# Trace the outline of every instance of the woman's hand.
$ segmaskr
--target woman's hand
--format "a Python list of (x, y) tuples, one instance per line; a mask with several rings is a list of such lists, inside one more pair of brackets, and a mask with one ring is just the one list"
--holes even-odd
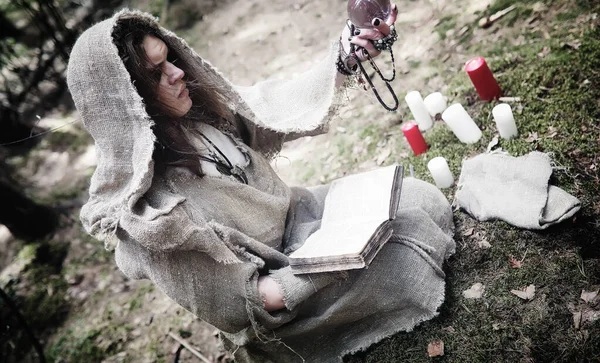
[(275, 280), (268, 276), (260, 276), (258, 279), (258, 291), (261, 298), (263, 302), (265, 310), (270, 311), (278, 310), (284, 308), (285, 304), (283, 298), (283, 294), (279, 285)]
[[(341, 41), (344, 53), (349, 55), (350, 51), (350, 45), (351, 43), (359, 47), (356, 54), (360, 61), (363, 61), (367, 59), (366, 51), (372, 59), (377, 56), (382, 52), (376, 49), (372, 41), (381, 39), (389, 35), (398, 15), (398, 9), (396, 4), (391, 4), (392, 10), (387, 19), (374, 18), (372, 21), (373, 28), (355, 28), (354, 34), (351, 34), (349, 26), (344, 26), (341, 37)], [(354, 68), (352, 64), (346, 64), (350, 69)]]

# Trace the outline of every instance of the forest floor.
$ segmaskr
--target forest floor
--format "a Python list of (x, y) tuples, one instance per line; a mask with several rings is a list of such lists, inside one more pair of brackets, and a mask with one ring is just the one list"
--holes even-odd
[[(398, 78), (392, 85), (402, 103), (397, 113), (386, 112), (369, 91), (348, 90), (346, 103), (332, 122), (329, 134), (289, 142), (272, 164), (281, 176), (289, 184), (312, 185), (328, 182), (340, 176), (394, 163), (413, 166), (416, 177), (432, 182), (425, 164), (435, 156), (445, 156), (456, 178), (464, 159), (486, 151), (491, 143), (517, 156), (536, 150), (551, 153), (556, 166), (552, 182), (581, 199), (582, 209), (577, 218), (541, 232), (519, 229), (502, 222), (478, 222), (459, 210), (455, 211), (457, 253), (448, 261), (446, 299), (439, 316), (416, 327), (412, 332), (399, 333), (345, 360), (352, 362), (427, 362), (429, 343), (443, 341), (445, 350), (435, 361), (464, 362), (525, 362), (600, 361), (600, 212), (600, 6), (592, 0), (516, 1), (440, 0), (420, 1), (398, 0), (400, 14), (396, 23), (399, 39), (394, 48)], [(62, 229), (50, 240), (28, 245), (14, 239), (0, 227), (0, 283), (12, 292), (44, 344), (50, 361), (164, 362), (173, 360), (179, 344), (168, 335), (170, 331), (192, 344), (211, 361), (227, 361), (228, 355), (219, 349), (215, 329), (195, 318), (145, 281), (129, 281), (117, 270), (112, 256), (81, 230), (75, 205), (72, 215), (62, 217)], [(346, 19), (345, 1), (228, 0), (192, 27), (178, 32), (196, 51), (215, 65), (236, 84), (249, 85), (265, 79), (295, 77), (325, 56), (330, 40), (338, 38)], [(29, 154), (10, 161), (30, 183), (29, 192), (41, 202), (57, 203), (86, 198), (86, 190), (94, 165), (93, 146), (78, 122), (49, 135)], [(439, 90), (448, 98), (448, 103), (461, 102), (484, 132), (481, 141), (472, 145), (461, 144), (440, 120), (424, 135), (431, 149), (415, 158), (403, 137), (399, 125), (412, 117), (403, 99), (410, 90), (419, 90), (423, 96)], [(478, 55), (485, 57), (512, 105), (520, 134), (516, 140), (494, 142), (497, 133), (490, 115), (494, 103), (480, 102), (462, 67), (468, 59)], [(40, 126), (55, 127), (78, 119), (78, 114), (59, 109), (40, 120)], [(486, 30), (478, 26), (478, 20), (513, 5), (515, 9)], [(466, 298), (463, 293), (479, 282), (485, 288), (480, 298)], [(534, 285), (536, 294), (523, 300), (510, 292)], [(133, 4), (155, 13), (161, 7), (152, 1), (138, 1)], [(198, 361), (189, 351), (183, 350), (180, 361)], [(384, 71), (391, 67), (388, 57), (377, 60)], [(455, 188), (442, 190), (452, 203)], [(176, 19), (181, 14), (173, 13), (166, 19)]]

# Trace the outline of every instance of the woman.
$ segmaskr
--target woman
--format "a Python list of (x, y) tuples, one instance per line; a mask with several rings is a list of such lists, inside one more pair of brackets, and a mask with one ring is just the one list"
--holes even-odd
[[(443, 260), (454, 252), (452, 212), (444, 196), (430, 184), (410, 178), (405, 180), (394, 235), (367, 269), (335, 273), (295, 275), (290, 272), (286, 256), (303, 244), (306, 238), (319, 227), (327, 185), (310, 189), (286, 187), (269, 165), (269, 157), (280, 151), (283, 141), (324, 132), (336, 109), (347, 62), (336, 68), (341, 53), (337, 41), (321, 64), (292, 81), (267, 81), (252, 87), (235, 87), (174, 34), (158, 26), (155, 19), (143, 13), (125, 10), (85, 31), (74, 46), (68, 67), (68, 82), (75, 104), (96, 144), (98, 165), (91, 181), (90, 198), (80, 213), (86, 231), (115, 249), (117, 266), (131, 279), (150, 279), (176, 302), (220, 330), (226, 344), (240, 361), (341, 361), (342, 355), (361, 350), (391, 334), (412, 328), (418, 323), (434, 316), (444, 297)], [(352, 39), (360, 46), (371, 47), (366, 38)], [(365, 30), (362, 36), (374, 36)]]

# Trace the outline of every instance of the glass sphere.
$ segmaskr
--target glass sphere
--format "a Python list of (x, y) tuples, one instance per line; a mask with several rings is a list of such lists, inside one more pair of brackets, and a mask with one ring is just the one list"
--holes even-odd
[(362, 28), (373, 28), (372, 21), (375, 17), (385, 21), (391, 13), (391, 5), (390, 0), (349, 0), (347, 10), (350, 21), (357, 27)]

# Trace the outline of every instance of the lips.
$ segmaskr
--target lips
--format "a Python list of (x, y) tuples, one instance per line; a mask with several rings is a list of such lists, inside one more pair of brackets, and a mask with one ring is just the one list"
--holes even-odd
[(189, 96), (189, 91), (185, 85), (184, 84), (180, 92), (178, 93), (177, 98), (182, 98), (187, 96), (188, 94)]
[(181, 88), (177, 94), (177, 98), (181, 98), (186, 96), (190, 94), (189, 89), (188, 91), (187, 86), (184, 82), (181, 86)]
[(187, 97), (190, 93), (190, 91), (188, 91), (187, 87), (183, 87), (183, 91), (182, 89), (180, 93), (179, 91), (179, 96), (176, 97), (178, 98), (182, 98)]

